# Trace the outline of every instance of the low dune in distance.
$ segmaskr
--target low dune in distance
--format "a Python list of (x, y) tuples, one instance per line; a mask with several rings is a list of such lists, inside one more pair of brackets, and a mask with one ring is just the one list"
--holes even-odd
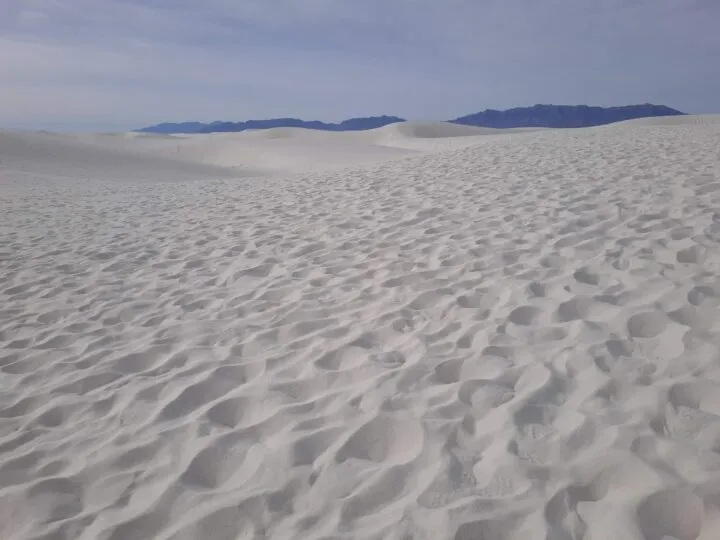
[(85, 134), (63, 134), (20, 132), (0, 132), (0, 166), (6, 175), (47, 175), (79, 179), (93, 176), (96, 181), (115, 179), (162, 182), (202, 178), (261, 176), (314, 172), (380, 163), (390, 160), (473, 145), (481, 136), (516, 133), (524, 130), (497, 130), (456, 125), (442, 122), (406, 122), (363, 132), (327, 132), (296, 128), (277, 128), (247, 132), (198, 135), (161, 135), (134, 133)]

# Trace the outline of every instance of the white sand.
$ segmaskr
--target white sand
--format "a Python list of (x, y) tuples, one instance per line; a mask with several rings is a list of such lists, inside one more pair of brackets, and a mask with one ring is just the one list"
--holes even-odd
[(476, 144), (488, 135), (508, 135), (524, 132), (528, 129), (501, 130), (465, 126), (442, 122), (406, 122), (360, 132), (329, 132), (295, 128), (277, 128), (236, 133), (219, 133), (203, 135), (178, 135), (174, 136), (130, 133), (74, 136), (77, 141), (103, 148), (163, 157), (169, 159), (231, 168), (235, 172), (240, 171), (244, 175), (272, 175), (323, 171), (379, 163), (400, 158), (470, 146)]
[[(495, 540), (713, 540), (720, 537), (720, 125), (715, 117), (632, 122), (592, 129), (452, 137), (437, 126), (397, 126), (359, 135), (282, 132), (188, 136), (0, 134), (0, 540), (472, 539)], [(267, 174), (323, 168), (329, 164), (337, 170), (288, 176)], [(265, 177), (237, 177), (252, 171)]]

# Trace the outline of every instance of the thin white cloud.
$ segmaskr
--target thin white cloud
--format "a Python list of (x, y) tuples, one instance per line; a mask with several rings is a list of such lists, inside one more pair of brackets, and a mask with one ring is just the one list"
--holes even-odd
[(303, 0), (19, 0), (0, 4), (0, 125), (100, 125), (122, 128), (163, 120), (200, 119), (235, 119), (292, 115), (308, 118), (334, 119), (361, 114), (389, 113), (418, 118), (445, 118), (489, 107), (499, 108), (543, 102), (614, 104), (653, 100), (697, 112), (720, 109), (720, 74), (709, 68), (720, 55), (720, 5), (713, 0), (549, 0), (543, 3), (526, 0)]

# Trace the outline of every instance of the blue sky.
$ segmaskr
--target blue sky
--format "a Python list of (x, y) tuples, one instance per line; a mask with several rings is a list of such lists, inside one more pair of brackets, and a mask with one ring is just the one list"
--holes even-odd
[(720, 0), (0, 0), (0, 127), (67, 130), (129, 129), (163, 121), (252, 119), (287, 116), (332, 121), (354, 116), (392, 114), (412, 119), (446, 119), (488, 108), (506, 108), (540, 103), (616, 105), (649, 102), (669, 105), (691, 113), (720, 112)]

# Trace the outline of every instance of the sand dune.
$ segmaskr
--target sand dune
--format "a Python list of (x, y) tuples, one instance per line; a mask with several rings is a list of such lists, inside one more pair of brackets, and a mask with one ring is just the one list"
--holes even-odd
[(684, 116), (671, 116), (644, 118), (629, 120), (606, 126), (609, 127), (624, 125), (637, 126), (692, 126), (712, 126), (720, 124), (720, 115), (688, 115)]
[[(385, 162), (360, 166), (358, 156), (372, 146), (359, 141), (342, 170), (286, 176), (221, 179), (194, 161), (225, 153), (252, 134), (178, 138), (171, 137), (2, 134), (0, 145), (0, 536), (4, 540), (469, 539), (502, 540), (712, 540), (720, 537), (720, 180), (717, 146), (720, 125), (705, 118), (674, 126), (620, 125), (597, 129), (461, 137), (473, 146), (397, 155)], [(306, 169), (312, 161), (353, 143), (314, 147), (292, 135), (281, 140)], [(157, 156), (186, 141), (183, 159)]]
[(503, 135), (511, 133), (518, 133), (527, 132), (540, 131), (544, 128), (521, 128), (499, 129), (483, 127), (478, 127), (455, 124), (447, 122), (404, 122), (389, 125), (372, 131), (378, 133), (382, 132), (389, 133), (396, 133), (409, 138), (432, 138), (465, 137), (485, 135)]
[(0, 132), (0, 171), (7, 177), (65, 177), (73, 180), (174, 182), (195, 179), (207, 180), (221, 178), (291, 174), (345, 168), (382, 162), (414, 155), (417, 151), (375, 144), (371, 141), (318, 138), (316, 132), (310, 132), (302, 137), (256, 137), (249, 133), (188, 136), (130, 136), (126, 134), (75, 135), (61, 134)]
[(353, 132), (333, 132), (296, 128), (278, 128), (240, 132), (174, 136), (138, 134), (121, 134), (81, 135), (74, 138), (82, 142), (107, 148), (157, 156), (178, 161), (225, 167), (240, 170), (246, 175), (270, 175), (314, 172), (375, 164), (425, 153), (433, 153), (476, 145), (482, 140), (477, 138), (489, 135), (509, 135), (533, 130), (524, 129), (510, 130), (499, 130), (458, 125), (445, 122), (403, 122), (372, 130)]
[[(162, 152), (146, 153), (131, 153), (122, 145), (109, 144), (105, 147), (87, 143), (72, 136), (44, 133), (0, 132), (0, 174), (5, 181), (12, 179), (21, 181), (45, 178), (50, 182), (62, 178), (81, 183), (103, 181), (140, 182), (174, 182), (198, 179), (205, 180), (239, 176), (238, 172), (211, 166), (185, 162), (163, 157)], [(117, 141), (119, 137), (113, 137), (112, 141)]]
[(275, 136), (264, 133), (255, 138), (255, 133), (248, 133), (194, 136), (178, 143), (176, 148), (169, 147), (158, 152), (162, 155), (188, 161), (232, 168), (249, 168), (267, 174), (286, 174), (326, 170), (378, 163), (414, 155), (412, 151), (376, 145), (371, 142), (347, 140), (341, 137), (327, 137), (328, 133), (307, 130), (303, 137)]

